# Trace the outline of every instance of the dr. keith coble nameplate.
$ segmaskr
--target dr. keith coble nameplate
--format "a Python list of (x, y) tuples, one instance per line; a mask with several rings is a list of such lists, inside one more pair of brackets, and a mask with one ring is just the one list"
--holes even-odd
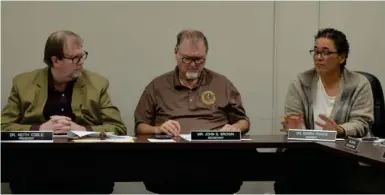
[(221, 131), (203, 130), (199, 130), (201, 131), (196, 130), (195, 131), (191, 131), (191, 141), (241, 141), (241, 132), (239, 131)]
[(1, 138), (2, 142), (22, 142), (27, 143), (32, 142), (30, 143), (45, 142), (53, 142), (53, 132), (51, 131), (19, 131), (15, 132), (1, 132)]
[(298, 140), (317, 141), (335, 141), (337, 136), (337, 132), (336, 131), (320, 130), (311, 130), (293, 129), (289, 129), (288, 134), (288, 140)]

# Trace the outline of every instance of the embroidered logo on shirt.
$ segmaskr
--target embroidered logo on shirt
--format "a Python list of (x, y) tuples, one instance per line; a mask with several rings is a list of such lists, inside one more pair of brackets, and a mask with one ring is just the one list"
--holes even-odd
[(201, 95), (201, 100), (204, 104), (209, 105), (211, 105), (215, 103), (216, 99), (215, 93), (214, 92), (209, 90), (210, 91), (204, 91)]

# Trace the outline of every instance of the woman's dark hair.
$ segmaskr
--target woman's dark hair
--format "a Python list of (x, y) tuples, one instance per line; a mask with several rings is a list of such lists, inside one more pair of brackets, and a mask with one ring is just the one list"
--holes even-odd
[(326, 28), (324, 29), (320, 29), (315, 37), (315, 41), (316, 40), (319, 38), (327, 38), (333, 41), (339, 55), (345, 55), (345, 61), (341, 64), (341, 70), (343, 70), (346, 64), (350, 49), (350, 46), (345, 34), (342, 32), (338, 30), (331, 28)]

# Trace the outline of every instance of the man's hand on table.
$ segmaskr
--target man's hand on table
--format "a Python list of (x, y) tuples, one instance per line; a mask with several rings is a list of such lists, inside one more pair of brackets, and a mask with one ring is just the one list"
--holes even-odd
[(59, 134), (66, 133), (71, 130), (84, 131), (86, 131), (86, 128), (73, 122), (70, 117), (63, 116), (53, 115), (55, 116), (51, 116), (50, 120), (40, 126), (39, 130), (51, 130), (55, 133), (53, 134)]
[(181, 131), (181, 127), (178, 121), (170, 120), (169, 120), (165, 122), (160, 126), (156, 128), (156, 134), (160, 134), (164, 133), (171, 136), (179, 136)]

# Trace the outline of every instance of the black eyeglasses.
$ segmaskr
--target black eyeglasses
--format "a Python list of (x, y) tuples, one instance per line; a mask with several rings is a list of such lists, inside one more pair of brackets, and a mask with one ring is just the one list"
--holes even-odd
[(66, 57), (62, 57), (66, 59), (72, 60), (73, 65), (74, 64), (78, 64), (80, 61), (84, 60), (83, 61), (87, 59), (88, 55), (88, 53), (89, 52), (85, 51), (84, 52), (81, 56), (77, 56), (70, 58)]
[(316, 56), (320, 54), (322, 58), (323, 57), (326, 57), (332, 55), (330, 54), (339, 53), (335, 51), (322, 50), (324, 51), (309, 50), (311, 51), (309, 51), (311, 55)]
[(196, 64), (200, 64), (204, 63), (206, 59), (204, 58), (195, 58), (183, 56), (181, 56), (182, 61), (187, 64), (189, 64), (193, 62)]

